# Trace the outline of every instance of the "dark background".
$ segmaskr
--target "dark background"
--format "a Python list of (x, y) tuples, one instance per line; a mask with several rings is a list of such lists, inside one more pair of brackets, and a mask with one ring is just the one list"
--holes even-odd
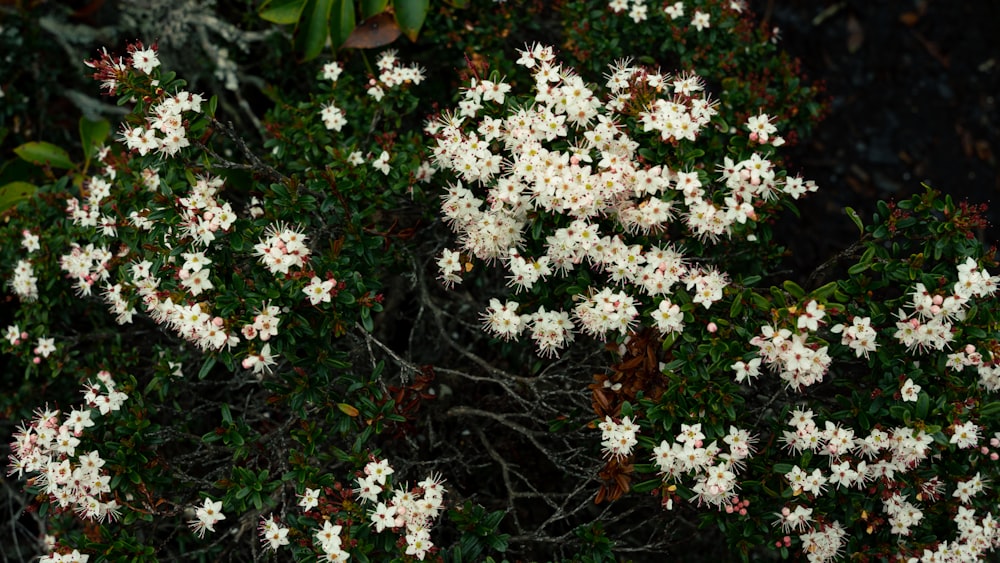
[(766, 26), (780, 29), (780, 45), (801, 61), (808, 78), (825, 83), (830, 102), (830, 113), (809, 138), (789, 152), (788, 167), (816, 181), (821, 189), (802, 205), (803, 219), (796, 227), (817, 264), (857, 238), (857, 231), (843, 213), (843, 206), (852, 206), (867, 220), (877, 199), (901, 199), (923, 190), (921, 183), (970, 202), (994, 204), (987, 214), (991, 224), (981, 235), (991, 245), (1000, 240), (1000, 197), (1000, 175), (997, 168), (998, 134), (997, 98), (1000, 93), (1000, 4), (994, 0), (751, 0), (750, 7)]

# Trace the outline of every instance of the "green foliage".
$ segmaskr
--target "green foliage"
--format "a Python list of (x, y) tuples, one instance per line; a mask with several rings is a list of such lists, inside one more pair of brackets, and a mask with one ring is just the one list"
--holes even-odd
[[(750, 139), (747, 119), (765, 112), (791, 143), (824, 113), (816, 89), (733, 2), (699, 0), (676, 22), (657, 7), (640, 23), (598, 1), (492, 3), (367, 0), (269, 0), (235, 17), (256, 30), (266, 22), (295, 27), (291, 35), (268, 38), (267, 73), (246, 82), (261, 89), (195, 98), (187, 69), (141, 71), (108, 55), (90, 62), (125, 114), (120, 123), (88, 117), (49, 137), (23, 138), (10, 126), (25, 110), (24, 69), (15, 67), (0, 114), (0, 141), (11, 148), (0, 171), (0, 264), (6, 291), (0, 347), (8, 366), (0, 405), (14, 437), (16, 458), (80, 407), (96, 422), (79, 430), (76, 453), (51, 453), (71, 465), (93, 450), (103, 462), (100, 522), (84, 522), (45, 491), (39, 467), (25, 469), (25, 503), (58, 541), (58, 552), (80, 549), (94, 560), (215, 560), (253, 556), (249, 530), (266, 523), (288, 531), (276, 558), (319, 560), (324, 525), (356, 561), (415, 561), (413, 532), (403, 524), (378, 531), (376, 511), (410, 497), (428, 501), (429, 560), (548, 559), (587, 562), (616, 561), (616, 547), (668, 549), (675, 510), (724, 538), (731, 555), (747, 560), (800, 557), (819, 534), (836, 534), (839, 551), (874, 560), (916, 555), (957, 537), (955, 516), (974, 509), (979, 520), (1000, 500), (990, 485), (963, 499), (958, 487), (998, 480), (993, 439), (1000, 423), (995, 359), (1000, 312), (991, 296), (997, 258), (976, 239), (982, 211), (929, 190), (907, 201), (878, 203), (870, 225), (848, 209), (861, 237), (806, 282), (783, 279), (784, 248), (770, 224), (796, 207), (789, 196), (760, 197), (725, 236), (711, 237), (677, 220), (643, 231), (620, 222), (626, 198), (590, 217), (606, 233), (643, 249), (674, 244), (685, 252), (684, 268), (718, 269), (727, 279), (707, 306), (694, 279), (678, 280), (668, 296), (684, 329), (657, 331), (653, 316), (666, 294), (639, 298), (642, 319), (606, 344), (579, 330), (562, 363), (524, 358), (515, 344), (478, 337), (476, 317), (505, 281), (492, 270), (510, 258), (459, 256), (455, 264), (468, 283), (452, 294), (429, 280), (446, 242), (436, 216), (439, 198), (462, 173), (458, 166), (472, 151), (451, 154), (452, 177), (430, 180), (443, 128), (471, 140), (484, 114), (499, 118), (547, 103), (515, 50), (558, 37), (566, 69), (576, 68), (584, 86), (607, 103), (606, 64), (632, 56), (628, 104), (607, 113), (636, 143), (634, 162), (698, 180), (718, 210), (730, 205), (720, 177), (727, 160), (780, 162), (780, 147)], [(658, 68), (676, 78), (699, 72), (718, 110), (696, 138), (668, 138), (644, 128), (643, 113), (674, 84), (641, 85)], [(524, 311), (576, 306), (599, 285), (628, 289), (584, 256), (570, 274), (522, 291)], [(391, 9), (393, 23), (416, 45), (405, 55), (338, 48)], [(575, 217), (532, 207), (516, 251), (537, 257)], [(506, 99), (441, 119), (442, 106), (469, 101), (472, 83), (513, 86)], [(42, 49), (38, 36), (0, 34), (13, 54)], [(516, 143), (492, 142), (502, 174), (515, 165)], [(851, 487), (835, 484), (833, 464), (867, 474)], [(919, 509), (922, 517), (903, 527), (887, 502)], [(197, 510), (218, 500), (224, 517), (206, 529)], [(661, 192), (690, 218), (688, 196), (673, 185)], [(791, 368), (783, 351), (793, 348), (820, 368)], [(608, 452), (625, 425), (634, 433), (628, 451)], [(587, 143), (575, 138), (546, 141), (553, 154)], [(699, 32), (690, 21), (695, 8), (708, 14), (712, 24)], [(388, 459), (397, 471), (374, 486), (379, 464)], [(608, 151), (587, 145), (593, 171)], [(481, 209), (502, 207), (497, 198), (481, 197)], [(796, 176), (775, 169), (778, 186)], [(240, 125), (237, 106), (255, 117)]]
[(328, 41), (335, 51), (345, 45), (357, 27), (371, 18), (386, 13), (392, 16), (391, 22), (399, 31), (387, 40), (381, 38), (379, 27), (389, 25), (385, 21), (369, 22), (374, 28), (363, 32), (371, 36), (363, 41), (366, 47), (382, 46), (393, 40), (401, 32), (411, 41), (416, 41), (430, 9), (429, 0), (324, 0), (267, 0), (259, 6), (258, 14), (263, 20), (284, 25), (296, 24), (293, 39), (295, 49), (304, 61), (315, 59), (324, 49)]

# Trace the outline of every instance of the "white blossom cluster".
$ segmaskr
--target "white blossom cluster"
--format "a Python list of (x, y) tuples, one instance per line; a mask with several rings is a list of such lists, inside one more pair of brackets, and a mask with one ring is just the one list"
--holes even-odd
[(14, 270), (14, 275), (11, 281), (9, 282), (15, 294), (23, 300), (28, 301), (35, 301), (38, 297), (37, 277), (35, 275), (33, 267), (30, 261), (21, 259), (18, 263)]
[(691, 488), (695, 493), (698, 504), (705, 503), (720, 509), (731, 506), (736, 498), (739, 487), (737, 476), (746, 467), (745, 460), (751, 458), (754, 451), (753, 445), (756, 440), (748, 431), (731, 426), (723, 441), (729, 452), (723, 452), (723, 446), (714, 440), (706, 445), (704, 441), (706, 437), (701, 428), (701, 423), (691, 425), (683, 424), (673, 443), (663, 440), (653, 451), (653, 458), (664, 478), (678, 480), (684, 476), (694, 477), (695, 483)]
[(202, 95), (181, 91), (171, 97), (167, 97), (151, 108), (150, 113), (147, 117), (148, 127), (124, 127), (120, 138), (129, 150), (134, 150), (141, 156), (154, 151), (167, 156), (173, 156), (180, 150), (190, 145), (184, 125), (185, 121), (185, 112), (200, 113), (203, 100)]
[(627, 416), (622, 418), (621, 422), (616, 422), (609, 415), (598, 425), (602, 432), (602, 446), (605, 456), (619, 459), (627, 457), (631, 454), (632, 448), (638, 443), (637, 436), (639, 428), (635, 423), (634, 419)]
[[(818, 428), (812, 411), (799, 409), (791, 412), (788, 424), (794, 429), (784, 432), (781, 440), (795, 455), (809, 449), (813, 454), (829, 457), (829, 469), (814, 468), (810, 470), (795, 466), (784, 476), (796, 496), (805, 493), (818, 496), (842, 487), (864, 489), (878, 482), (893, 482), (899, 474), (910, 472), (930, 457), (934, 438), (924, 431), (906, 427), (896, 427), (885, 431), (875, 428), (865, 437), (856, 436), (852, 429), (827, 421), (823, 430)], [(951, 497), (959, 500), (959, 538), (953, 542), (942, 542), (935, 551), (925, 550), (922, 556), (911, 558), (908, 562), (972, 561), (1000, 546), (1000, 525), (990, 513), (977, 522), (970, 501), (988, 487), (978, 473), (973, 478), (957, 482)], [(812, 525), (812, 509), (799, 505), (795, 509), (783, 508), (776, 523), (786, 531), (793, 530), (801, 532), (802, 548), (811, 561), (828, 561), (838, 556), (845, 535), (838, 522)], [(883, 499), (883, 507), (893, 534), (901, 537), (910, 535), (911, 529), (922, 521), (924, 513), (920, 506), (898, 492)], [(979, 427), (971, 421), (953, 425), (951, 443), (960, 448), (977, 448), (979, 443)], [(942, 501), (943, 482), (936, 477), (922, 483), (917, 499), (926, 502)]]
[(379, 70), (378, 79), (372, 78), (369, 83), (367, 94), (377, 101), (381, 100), (385, 94), (385, 88), (393, 88), (407, 83), (420, 84), (424, 78), (424, 71), (419, 65), (413, 64), (406, 66), (401, 63), (396, 51), (389, 49), (381, 52), (375, 64)]
[(820, 524), (811, 528), (808, 532), (802, 534), (798, 537), (802, 543), (802, 551), (810, 563), (820, 563), (837, 558), (841, 553), (847, 533), (840, 523), (835, 521)]
[(930, 349), (940, 351), (949, 346), (953, 339), (953, 321), (964, 319), (967, 306), (972, 298), (993, 296), (996, 292), (1000, 276), (990, 276), (987, 271), (980, 269), (974, 258), (968, 257), (964, 263), (957, 266), (958, 280), (954, 285), (950, 295), (934, 294), (921, 283), (917, 283), (911, 294), (911, 307), (913, 311), (910, 315), (901, 309), (898, 314), (899, 320), (896, 324), (897, 331), (893, 336), (912, 351), (925, 352)]
[[(435, 164), (459, 177), (442, 198), (441, 215), (457, 236), (460, 249), (444, 249), (437, 263), (445, 285), (459, 284), (472, 259), (502, 264), (515, 291), (526, 291), (554, 276), (568, 276), (583, 267), (606, 278), (608, 284), (589, 288), (570, 316), (560, 312), (559, 330), (531, 330), (541, 354), (553, 354), (568, 343), (573, 332), (581, 331), (601, 337), (610, 332), (624, 332), (638, 323), (639, 294), (647, 295), (657, 307), (653, 321), (663, 333), (683, 331), (683, 317), (668, 297), (682, 281), (695, 302), (708, 308), (721, 298), (728, 279), (722, 271), (690, 264), (679, 248), (669, 245), (640, 244), (633, 239), (639, 235), (656, 235), (678, 220), (693, 237), (709, 242), (732, 236), (737, 225), (756, 220), (754, 204), (787, 195), (796, 197), (816, 186), (797, 178), (785, 180), (769, 161), (755, 153), (739, 163), (726, 158), (717, 183), (698, 170), (674, 170), (638, 157), (640, 145), (619, 122), (619, 116), (634, 105), (641, 129), (633, 134), (656, 133), (664, 143), (694, 142), (716, 113), (715, 104), (705, 94), (701, 78), (690, 74), (673, 77), (621, 62), (612, 66), (606, 80), (607, 99), (602, 102), (580, 76), (556, 62), (551, 48), (536, 45), (523, 50), (517, 62), (533, 71), (535, 83), (534, 105), (520, 106), (509, 102), (510, 86), (502, 81), (477, 79), (466, 89), (454, 114), (447, 114), (427, 128), (436, 137)], [(532, 314), (522, 311), (523, 319), (515, 323), (516, 301), (508, 301), (500, 315), (492, 304), (485, 317), (486, 329), (503, 338), (516, 338), (522, 330), (534, 328)], [(524, 235), (541, 223), (545, 247), (540, 253), (530, 252)], [(767, 135), (773, 133), (768, 116), (757, 116), (750, 125)], [(550, 226), (548, 218), (563, 216), (565, 220)], [(493, 117), (498, 108), (506, 114)]]
[(99, 521), (118, 519), (120, 510), (117, 501), (109, 497), (111, 490), (111, 476), (101, 468), (106, 464), (96, 449), (86, 453), (77, 451), (85, 430), (95, 425), (93, 418), (96, 413), (103, 415), (120, 410), (128, 395), (117, 390), (110, 372), (98, 372), (98, 381), (88, 382), (83, 389), (85, 401), (84, 407), (72, 410), (64, 420), (59, 410), (38, 410), (34, 419), (26, 426), (22, 425), (15, 434), (11, 449), (9, 473), (19, 478), (26, 473), (35, 474), (33, 481), (52, 502), (62, 508), (72, 508), (80, 517)]
[(387, 477), (395, 472), (386, 460), (371, 460), (364, 469), (365, 476), (359, 477), (354, 491), (359, 501), (376, 505), (374, 511), (370, 513), (371, 523), (377, 533), (387, 529), (397, 530), (404, 536), (407, 547), (405, 553), (422, 561), (433, 546), (429, 532), (443, 507), (443, 496), (446, 491), (442, 485), (443, 481), (440, 476), (430, 476), (418, 483), (416, 489), (408, 489), (404, 485), (391, 491), (392, 496), (387, 502), (380, 500), (379, 496), (387, 485)]
[[(764, 365), (777, 372), (789, 388), (797, 390), (822, 381), (832, 361), (828, 353), (828, 347), (809, 340), (810, 334), (818, 330), (825, 313), (821, 304), (812, 299), (797, 318), (797, 332), (784, 328), (778, 328), (767, 325), (761, 327), (761, 334), (752, 338), (750, 344), (758, 348), (757, 352)], [(738, 377), (741, 370), (737, 369)]]
[(222, 513), (222, 501), (215, 501), (206, 497), (204, 500), (203, 505), (195, 510), (195, 518), (189, 521), (189, 525), (199, 538), (203, 538), (206, 531), (215, 532), (214, 525), (227, 517)]

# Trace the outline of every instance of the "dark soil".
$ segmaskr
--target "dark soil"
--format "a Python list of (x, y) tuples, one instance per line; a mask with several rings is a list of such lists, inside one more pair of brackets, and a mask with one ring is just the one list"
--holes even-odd
[(857, 231), (843, 213), (844, 206), (854, 207), (864, 219), (869, 217), (878, 199), (901, 199), (923, 190), (921, 183), (970, 202), (997, 204), (987, 213), (991, 224), (983, 233), (983, 240), (994, 245), (1000, 238), (1000, 173), (997, 161), (1000, 139), (997, 98), (1000, 93), (1000, 40), (995, 32), (1000, 24), (1000, 4), (994, 0), (824, 0), (752, 0), (751, 7), (766, 25), (779, 27), (782, 47), (801, 60), (809, 79), (825, 82), (830, 101), (830, 113), (807, 141), (790, 151), (789, 167), (818, 182), (821, 190), (802, 207), (803, 217), (799, 227), (815, 254), (815, 264), (856, 240)]

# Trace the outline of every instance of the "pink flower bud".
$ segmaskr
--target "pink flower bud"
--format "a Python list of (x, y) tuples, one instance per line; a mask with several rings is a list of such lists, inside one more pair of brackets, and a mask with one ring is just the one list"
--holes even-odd
[(694, 443), (695, 447), (697, 448), (701, 448), (703, 444), (703, 441), (701, 440), (696, 440)]
[(181, 280), (185, 280), (189, 278), (190, 274), (186, 269), (182, 269), (178, 272), (178, 276)]
[(739, 510), (739, 515), (744, 516), (748, 515), (747, 514), (747, 510), (744, 508)]
[(217, 327), (222, 327), (224, 323), (224, 320), (220, 317), (216, 316), (216, 317), (212, 319), (212, 324)]
[(999, 453), (993, 452), (989, 456), (992, 461), (997, 461), (999, 458), (1000, 460), (1000, 455), (997, 454)]
[(939, 314), (941, 310), (941, 307), (937, 305), (932, 305), (930, 309), (931, 313), (935, 315)]
[(941, 305), (943, 302), (943, 297), (940, 295), (935, 295), (932, 299), (933, 306), (934, 305)]
[(210, 211), (203, 213), (203, 217), (205, 221), (210, 221), (214, 218), (214, 214)]
[(966, 354), (971, 354), (975, 352), (975, 346), (971, 344), (967, 344), (969, 345), (966, 345), (965, 350)]
[(758, 138), (758, 134), (755, 132), (751, 132), (749, 135), (749, 139), (752, 141), (757, 141)]
[(781, 541), (779, 540), (780, 541), (776, 541), (775, 544), (776, 547), (779, 548), (783, 547), (783, 545)]
[(246, 358), (242, 361), (242, 367), (245, 369), (250, 369), (254, 364), (254, 358), (250, 357)]
[(41, 358), (37, 356), (35, 356), (32, 361), (33, 361), (34, 364), (40, 364), (41, 360)]
[(22, 339), (27, 339), (29, 335), (27, 332), (21, 332), (20, 337)]
[(981, 453), (984, 455), (988, 454), (989, 452), (989, 448), (985, 446), (982, 446), (980, 449)]
[(717, 332), (718, 328), (715, 322), (709, 322), (706, 328), (710, 333), (714, 333)]
[(725, 512), (728, 514), (732, 514), (733, 512), (733, 508), (731, 505), (727, 505), (725, 508)]
[(790, 513), (791, 512), (789, 508), (787, 507), (783, 507), (781, 511), (782, 516), (786, 516), (787, 517)]
[(990, 445), (994, 447), (1000, 447), (1000, 438), (995, 437), (990, 440)]

